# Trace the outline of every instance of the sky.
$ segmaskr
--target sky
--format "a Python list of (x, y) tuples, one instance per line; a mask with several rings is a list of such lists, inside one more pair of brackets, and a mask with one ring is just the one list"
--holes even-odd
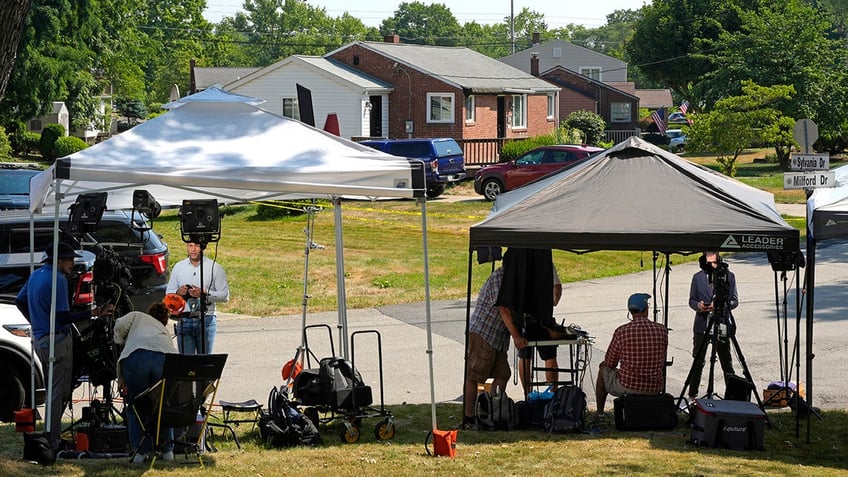
[[(461, 25), (473, 21), (483, 24), (499, 23), (509, 16), (511, 8), (516, 15), (526, 8), (544, 15), (549, 28), (553, 29), (563, 27), (570, 23), (581, 24), (589, 28), (596, 28), (606, 24), (606, 16), (616, 10), (629, 9), (634, 10), (640, 8), (651, 0), (590, 0), (586, 1), (568, 0), (537, 0), (531, 1), (511, 0), (418, 0), (425, 4), (440, 3), (447, 6)], [(309, 5), (324, 8), (330, 17), (339, 17), (346, 11), (361, 20), (367, 26), (379, 27), (382, 20), (391, 16), (403, 0), (367, 0), (362, 2), (361, 6), (353, 6), (359, 2), (348, 0), (306, 0)], [(243, 0), (207, 0), (207, 8), (204, 15), (209, 21), (217, 23), (225, 16), (232, 16), (237, 12), (242, 10)], [(405, 0), (408, 4), (415, 0)]]

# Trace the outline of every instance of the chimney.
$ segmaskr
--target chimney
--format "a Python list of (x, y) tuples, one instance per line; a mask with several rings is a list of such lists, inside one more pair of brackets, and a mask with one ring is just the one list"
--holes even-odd
[(399, 44), (400, 44), (400, 39), (398, 34), (394, 33), (387, 35), (384, 36), (384, 42), (388, 43)]
[(532, 41), (533, 45), (537, 45), (540, 44), (540, 33), (538, 32), (533, 32), (532, 37)]
[(539, 53), (531, 53), (530, 66), (530, 75), (538, 77), (539, 75)]

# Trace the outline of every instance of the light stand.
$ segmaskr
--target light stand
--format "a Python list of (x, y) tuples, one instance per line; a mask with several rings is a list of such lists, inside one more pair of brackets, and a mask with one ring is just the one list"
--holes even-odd
[(291, 370), (285, 378), (286, 380), (282, 389), (287, 390), (290, 383), (295, 379), (295, 374), (294, 370), (297, 363), (300, 363), (304, 369), (307, 350), (306, 324), (307, 320), (307, 311), (308, 299), (312, 297), (308, 293), (309, 256), (312, 249), (323, 249), (324, 247), (313, 242), (313, 236), (315, 215), (322, 208), (312, 205), (302, 208), (307, 215), (307, 225), (304, 229), (305, 236), (303, 281), (301, 343), (291, 361), (292, 365)]
[(200, 248), (200, 282), (201, 293), (199, 303), (201, 345), (199, 354), (206, 354), (207, 349), (205, 320), (206, 316), (206, 305), (207, 295), (203, 293), (204, 283), (204, 251), (208, 243), (220, 241), (220, 216), (216, 199), (200, 199), (198, 200), (183, 200), (179, 213), (181, 228), (181, 238), (186, 243), (197, 243)]

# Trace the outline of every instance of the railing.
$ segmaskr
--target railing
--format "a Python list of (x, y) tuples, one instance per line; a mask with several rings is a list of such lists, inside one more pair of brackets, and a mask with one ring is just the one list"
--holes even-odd
[(607, 142), (612, 142), (613, 144), (617, 144), (623, 141), (632, 136), (640, 136), (641, 131), (637, 128), (638, 129), (624, 130), (605, 130), (604, 135), (604, 140)]

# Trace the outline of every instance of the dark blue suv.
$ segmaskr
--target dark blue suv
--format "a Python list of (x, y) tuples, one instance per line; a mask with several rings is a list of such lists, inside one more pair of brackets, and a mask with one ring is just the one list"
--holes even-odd
[(391, 139), (365, 140), (360, 143), (386, 153), (398, 156), (422, 160), (425, 164), (426, 184), (427, 189), (426, 193), (428, 198), (436, 198), (444, 192), (447, 184), (459, 181), (466, 177), (463, 152), (457, 142), (450, 138), (417, 138), (413, 139)]

